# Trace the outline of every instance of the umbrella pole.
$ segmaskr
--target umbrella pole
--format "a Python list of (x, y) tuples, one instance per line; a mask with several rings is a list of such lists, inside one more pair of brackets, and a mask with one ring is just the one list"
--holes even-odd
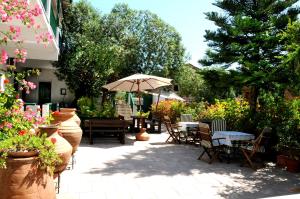
[(139, 93), (139, 111), (141, 111), (141, 98), (140, 100), (141, 97)]
[(158, 105), (161, 93), (161, 90), (159, 88), (159, 92), (156, 104), (156, 111), (158, 106)]
[(138, 87), (138, 91), (137, 89), (138, 93), (139, 103), (139, 110), (141, 113), (141, 101), (140, 97), (141, 99), (140, 92), (140, 83), (138, 79), (137, 83)]

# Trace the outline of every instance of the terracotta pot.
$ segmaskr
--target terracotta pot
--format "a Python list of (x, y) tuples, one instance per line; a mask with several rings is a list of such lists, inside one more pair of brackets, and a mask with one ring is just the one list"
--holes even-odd
[(278, 167), (282, 168), (286, 167), (286, 160), (288, 157), (284, 155), (277, 155), (277, 159), (276, 164)]
[(19, 151), (15, 152), (9, 152), (7, 153), (8, 157), (17, 158), (23, 158), (37, 156), (39, 152), (37, 151), (28, 151), (26, 152), (22, 151)]
[(79, 127), (81, 123), (81, 121), (79, 117), (78, 117), (76, 113), (76, 109), (74, 108), (60, 108), (60, 111), (63, 112), (70, 112), (75, 114), (72, 119), (78, 124)]
[(45, 171), (37, 169), (37, 157), (30, 157), (28, 158), (8, 158), (6, 162), (7, 168), (5, 169), (0, 169), (0, 199), (43, 199), (45, 198), (50, 199), (55, 199), (56, 197), (55, 189), (53, 179), (51, 175)]
[(287, 158), (286, 161), (286, 163), (287, 171), (291, 172), (296, 173), (300, 171), (300, 164), (298, 160), (294, 160), (294, 159)]
[(146, 128), (141, 128), (139, 133), (136, 134), (136, 140), (139, 141), (148, 141), (150, 138), (149, 134), (146, 132)]
[(72, 154), (76, 151), (80, 143), (82, 136), (82, 130), (73, 119), (72, 119), (75, 114), (74, 112), (60, 112), (56, 114), (53, 114), (54, 121), (51, 122), (54, 124), (56, 124), (60, 122), (59, 131), (60, 135), (61, 133), (64, 139), (65, 138), (72, 146), (73, 147)]
[(58, 128), (60, 128), (56, 125), (51, 125), (47, 126), (40, 126), (40, 132), (43, 133), (47, 133), (47, 136), (50, 141), (53, 138), (55, 138), (56, 142), (55, 143), (55, 150), (58, 155), (59, 153), (60, 159), (61, 157), (62, 163), (61, 164), (56, 166), (54, 172), (56, 173), (60, 173), (65, 170), (70, 160), (72, 153), (73, 148), (72, 147), (69, 142), (58, 134)]

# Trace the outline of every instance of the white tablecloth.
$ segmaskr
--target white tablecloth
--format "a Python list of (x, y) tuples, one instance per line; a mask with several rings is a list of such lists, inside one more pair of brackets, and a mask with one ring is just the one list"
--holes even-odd
[(179, 130), (182, 131), (187, 131), (187, 127), (192, 128), (196, 128), (197, 126), (198, 128), (199, 122), (180, 122), (178, 123), (179, 127)]
[(233, 131), (215, 131), (212, 137), (213, 139), (220, 138), (226, 138), (220, 140), (220, 144), (223, 144), (229, 146), (233, 146), (232, 141), (249, 140), (251, 140), (255, 138), (255, 136), (251, 134), (241, 132)]

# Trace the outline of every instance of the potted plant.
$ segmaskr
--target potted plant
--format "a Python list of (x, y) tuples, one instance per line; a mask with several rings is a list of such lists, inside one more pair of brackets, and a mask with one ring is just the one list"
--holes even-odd
[(150, 113), (150, 111), (147, 112), (139, 111), (136, 113), (136, 116), (143, 118), (148, 118)]
[[(46, 119), (39, 116), (30, 109), (23, 111), (23, 103), (21, 99), (18, 99), (18, 94), (14, 89), (12, 84), (10, 84), (8, 79), (4, 79), (5, 90), (0, 93), (0, 188), (0, 195), (4, 198), (12, 198), (20, 195), (25, 197), (22, 198), (55, 198), (55, 192), (52, 174), (55, 166), (60, 163), (60, 159), (54, 148), (55, 139), (48, 140), (46, 134), (40, 134), (35, 130), (37, 126), (46, 123)], [(31, 89), (29, 88), (19, 87), (23, 89)], [(32, 89), (34, 84), (30, 84)]]
[(278, 139), (277, 150), (282, 153), (278, 155), (277, 160), (278, 164), (283, 167), (286, 166), (288, 171), (293, 172), (299, 172), (300, 170), (300, 113), (300, 99), (292, 100), (287, 102), (283, 102), (279, 108), (281, 119), (277, 125)]

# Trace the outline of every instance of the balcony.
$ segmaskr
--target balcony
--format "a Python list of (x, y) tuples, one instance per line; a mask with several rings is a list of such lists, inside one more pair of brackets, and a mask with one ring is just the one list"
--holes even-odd
[[(35, 18), (36, 20), (36, 24), (39, 24), (40, 26), (39, 32), (48, 32), (52, 35), (54, 39), (53, 39), (46, 48), (43, 44), (37, 44), (35, 38), (35, 34), (33, 29), (29, 29), (19, 22), (20, 21), (15, 20), (8, 24), (0, 23), (0, 29), (5, 30), (3, 29), (8, 29), (9, 25), (13, 25), (20, 26), (22, 29), (21, 38), (19, 39), (23, 40), (23, 48), (27, 49), (28, 54), (27, 57), (29, 59), (33, 59), (55, 61), (58, 59), (59, 51), (59, 39), (61, 35), (59, 25), (60, 25), (60, 21), (62, 17), (62, 5), (61, 0), (30, 0), (30, 5), (32, 6), (38, 3), (43, 9), (43, 14)], [(16, 47), (14, 42), (10, 41), (7, 46), (7, 50), (9, 54), (13, 54), (13, 52)]]

